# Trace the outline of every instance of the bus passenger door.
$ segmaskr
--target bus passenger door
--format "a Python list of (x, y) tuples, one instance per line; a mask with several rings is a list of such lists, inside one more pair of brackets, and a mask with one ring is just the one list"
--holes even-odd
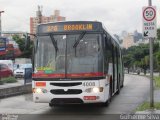
[(118, 70), (119, 72), (118, 59), (118, 50), (116, 46), (115, 48), (115, 79), (116, 77), (115, 82), (115, 91), (117, 91), (119, 83), (119, 78), (120, 80), (119, 76), (119, 74)]
[(118, 66), (117, 61), (118, 63), (117, 54), (117, 49), (115, 45), (113, 43), (112, 50), (113, 64), (113, 92), (114, 94), (117, 90), (118, 76)]
[[(112, 91), (111, 92), (113, 93), (113, 59), (112, 52), (113, 54), (112, 50), (112, 46), (111, 39), (106, 36), (105, 37), (104, 41), (105, 39), (104, 44), (104, 59), (105, 57), (104, 62), (104, 66), (105, 64), (104, 69), (105, 71), (104, 72), (111, 77), (112, 77), (112, 81), (110, 81), (110, 84), (109, 89), (111, 89)], [(108, 89), (106, 87), (105, 91), (106, 92), (104, 93), (108, 93)], [(106, 98), (107, 97), (109, 96), (106, 94)], [(110, 79), (109, 77), (108, 79)]]

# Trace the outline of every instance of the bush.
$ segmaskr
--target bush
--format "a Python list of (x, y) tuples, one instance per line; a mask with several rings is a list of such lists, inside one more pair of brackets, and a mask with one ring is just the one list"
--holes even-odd
[(3, 85), (4, 83), (4, 82), (0, 80), (0, 85)]
[(8, 78), (3, 78), (1, 79), (2, 83), (13, 83), (17, 82), (16, 78), (14, 77), (6, 77)]

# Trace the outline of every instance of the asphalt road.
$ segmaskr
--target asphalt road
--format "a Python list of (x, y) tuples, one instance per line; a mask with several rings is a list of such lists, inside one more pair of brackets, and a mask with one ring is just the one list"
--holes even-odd
[[(39, 120), (48, 118), (52, 118), (54, 120), (58, 119), (75, 120), (75, 119), (82, 120), (89, 120), (87, 119), (93, 120), (102, 119), (106, 120), (106, 118), (111, 119), (110, 117), (115, 118), (115, 119), (120, 118), (120, 114), (125, 114), (133, 113), (136, 107), (141, 103), (147, 99), (149, 94), (149, 81), (146, 77), (134, 75), (125, 75), (125, 79), (124, 86), (121, 90), (120, 94), (113, 97), (112, 101), (108, 107), (103, 107), (96, 105), (75, 105), (56, 107), (50, 108), (47, 103), (34, 103), (32, 100), (32, 94), (29, 94), (18, 96), (2, 99), (0, 99), (0, 113), (4, 115), (1, 117), (5, 117), (5, 113), (12, 114), (22, 114), (17, 116), (20, 118), (16, 120), (32, 120), (30, 119)], [(9, 116), (12, 117), (17, 117), (15, 116)], [(118, 116), (115, 114), (119, 114), (119, 115)]]

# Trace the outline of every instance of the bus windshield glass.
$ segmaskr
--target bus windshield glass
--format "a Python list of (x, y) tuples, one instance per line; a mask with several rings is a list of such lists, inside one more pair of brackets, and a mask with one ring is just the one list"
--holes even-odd
[(101, 52), (101, 47), (100, 42), (101, 38), (101, 34), (95, 34), (81, 33), (79, 34), (73, 34), (53, 35), (51, 34), (43, 36), (38, 36), (38, 42), (37, 49), (35, 55), (35, 72), (43, 74), (44, 76), (53, 77), (65, 77), (69, 78), (83, 76), (90, 77), (94, 75), (89, 73), (98, 73), (102, 72), (102, 59), (100, 54)]

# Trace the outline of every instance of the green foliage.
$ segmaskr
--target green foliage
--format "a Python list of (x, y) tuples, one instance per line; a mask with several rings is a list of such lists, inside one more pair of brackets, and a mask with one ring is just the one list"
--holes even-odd
[(141, 44), (138, 46), (133, 46), (127, 49), (128, 50), (124, 49), (123, 51), (124, 55), (124, 66), (128, 68), (130, 68), (134, 66), (137, 67), (141, 68), (145, 70), (149, 67), (149, 59), (148, 54), (149, 56), (149, 51), (148, 44)]
[(156, 54), (156, 62), (158, 66), (157, 66), (160, 71), (160, 52), (159, 50)]
[(6, 77), (8, 78), (3, 78), (1, 79), (2, 83), (13, 83), (17, 82), (16, 78), (14, 77)]
[[(140, 68), (144, 70), (144, 74), (146, 74), (146, 70), (149, 69), (149, 44), (141, 44), (138, 46), (133, 46), (127, 49), (123, 49), (124, 61), (124, 66), (127, 68), (132, 68), (133, 66), (137, 68)], [(156, 41), (154, 44), (153, 50), (154, 56), (154, 69), (159, 70), (160, 70), (160, 56), (159, 45)]]
[(160, 28), (158, 28), (157, 31), (157, 39), (160, 40)]
[(25, 47), (25, 42), (24, 38), (20, 38), (18, 35), (14, 35), (13, 38), (16, 42), (18, 45), (20, 50), (23, 52)]
[(145, 102), (141, 104), (136, 110), (137, 111), (143, 111), (151, 109), (155, 109), (160, 110), (160, 102), (158, 102), (154, 103), (154, 108), (150, 108), (150, 103), (149, 102)]
[(3, 85), (4, 83), (4, 82), (0, 80), (0, 85)]
[[(20, 38), (20, 37), (16, 35), (14, 36), (13, 37), (14, 41), (15, 40), (19, 47), (22, 53), (23, 54), (19, 57), (30, 58), (31, 58), (32, 54), (33, 42), (34, 41), (30, 41), (30, 44), (27, 48), (25, 45), (25, 38)], [(30, 39), (29, 36), (28, 38)]]
[(158, 89), (160, 89), (160, 77), (154, 77), (155, 83), (155, 87)]

